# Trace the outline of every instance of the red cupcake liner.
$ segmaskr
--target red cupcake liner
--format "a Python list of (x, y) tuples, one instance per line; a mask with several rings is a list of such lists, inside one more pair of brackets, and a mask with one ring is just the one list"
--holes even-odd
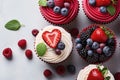
[[(91, 64), (99, 64), (103, 63), (107, 61), (111, 58), (112, 58), (112, 57), (116, 50), (116, 48), (117, 44), (116, 46), (117, 42), (115, 34), (110, 28), (106, 27), (106, 29), (110, 31), (114, 36), (113, 39), (114, 37), (115, 43), (114, 49), (115, 49), (112, 55), (110, 56), (109, 57), (109, 58), (105, 60), (100, 62), (90, 63)], [(97, 27), (102, 26), (99, 24), (92, 24), (87, 27), (82, 29), (78, 35), (77, 37), (79, 38), (81, 33), (84, 32), (89, 29), (93, 27), (94, 26), (99, 26)], [(79, 54), (83, 60), (89, 63), (88, 61)], [(102, 25), (104, 28), (105, 26)]]

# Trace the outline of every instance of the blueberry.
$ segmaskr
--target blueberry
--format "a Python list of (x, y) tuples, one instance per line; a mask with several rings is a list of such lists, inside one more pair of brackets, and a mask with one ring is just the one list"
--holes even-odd
[(92, 56), (93, 55), (93, 51), (92, 50), (88, 50), (88, 53), (87, 51), (88, 56)]
[(76, 69), (74, 65), (68, 65), (67, 68), (68, 72), (73, 74), (74, 73), (76, 72)]
[(107, 46), (106, 45), (103, 49), (103, 51), (106, 56), (110, 56), (111, 55), (110, 48)]
[(59, 42), (57, 46), (58, 49), (63, 50), (65, 48), (65, 44), (63, 42)]
[(68, 12), (68, 9), (67, 8), (63, 8), (61, 9), (61, 13), (63, 16), (67, 16)]
[(54, 7), (54, 0), (48, 0), (47, 2), (47, 6), (50, 7)]
[(107, 12), (107, 8), (105, 6), (101, 6), (100, 9), (101, 14), (102, 13), (106, 13)]
[(92, 39), (88, 38), (87, 41), (87, 45), (92, 45), (93, 43)]
[(60, 8), (59, 6), (55, 6), (53, 10), (55, 13), (59, 13), (61, 9)]
[(81, 42), (81, 39), (80, 38), (76, 38), (75, 41), (76, 45), (77, 44)]
[(80, 43), (76, 45), (76, 49), (79, 50), (83, 49), (82, 48), (82, 43), (81, 45)]
[(95, 49), (99, 48), (99, 43), (95, 42), (92, 44), (92, 48)]
[(89, 4), (93, 6), (95, 5), (96, 1), (97, 0), (89, 0)]

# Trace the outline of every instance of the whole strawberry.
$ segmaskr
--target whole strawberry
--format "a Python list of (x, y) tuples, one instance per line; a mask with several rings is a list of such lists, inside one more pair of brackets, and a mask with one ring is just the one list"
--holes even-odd
[(10, 48), (5, 48), (3, 51), (4, 58), (5, 56), (7, 59), (11, 59), (12, 57), (12, 49)]

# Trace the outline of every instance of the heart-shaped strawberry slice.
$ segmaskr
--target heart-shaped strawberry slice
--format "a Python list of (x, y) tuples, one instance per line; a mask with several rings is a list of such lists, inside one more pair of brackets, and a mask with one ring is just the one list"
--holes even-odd
[(56, 48), (57, 45), (61, 39), (61, 34), (60, 30), (56, 29), (52, 30), (52, 32), (47, 31), (43, 32), (42, 37), (45, 42), (52, 48)]
[(92, 33), (91, 38), (92, 40), (98, 42), (102, 42), (103, 43), (107, 41), (108, 37), (105, 33), (101, 28), (98, 28)]
[(104, 80), (104, 77), (100, 71), (96, 68), (94, 69), (92, 69), (89, 74), (87, 80)]

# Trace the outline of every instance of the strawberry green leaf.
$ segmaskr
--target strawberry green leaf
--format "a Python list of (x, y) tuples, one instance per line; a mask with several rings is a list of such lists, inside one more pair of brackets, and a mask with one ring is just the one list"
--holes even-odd
[(114, 6), (113, 5), (109, 5), (107, 8), (108, 13), (112, 16), (115, 14), (116, 10)]
[(5, 24), (5, 28), (9, 30), (14, 30), (14, 31), (18, 30), (21, 26), (20, 22), (17, 20), (11, 20)]
[(105, 67), (104, 67), (101, 72), (102, 72), (103, 76), (104, 75), (108, 72), (108, 69)]
[(110, 80), (110, 76), (108, 76), (104, 78), (106, 79), (104, 80)]
[(43, 43), (39, 43), (36, 47), (36, 49), (38, 56), (43, 56), (46, 52), (47, 48), (45, 44)]
[(38, 6), (47, 6), (47, 0), (39, 0), (38, 4), (40, 5)]

